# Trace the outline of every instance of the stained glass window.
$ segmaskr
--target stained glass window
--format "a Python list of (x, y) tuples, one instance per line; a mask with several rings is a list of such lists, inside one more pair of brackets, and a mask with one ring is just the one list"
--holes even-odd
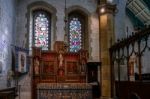
[(70, 47), (69, 45), (70, 49), (70, 52), (76, 52), (81, 49), (82, 42), (81, 33), (81, 29), (82, 29), (80, 20), (76, 17), (75, 17), (71, 19), (69, 23), (69, 39)]
[(43, 50), (47, 50), (49, 49), (50, 39), (50, 32), (49, 34), (50, 30), (50, 19), (47, 13), (43, 11), (37, 11), (34, 13), (34, 17), (33, 21), (34, 19), (33, 23), (34, 27), (33, 25), (34, 29), (33, 32), (34, 32), (33, 34), (34, 46), (39, 47), (43, 48), (41, 49)]

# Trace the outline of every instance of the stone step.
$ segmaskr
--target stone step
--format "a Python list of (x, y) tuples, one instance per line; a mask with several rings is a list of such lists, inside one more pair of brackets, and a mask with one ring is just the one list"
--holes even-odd
[(20, 91), (26, 92), (27, 91), (31, 91), (31, 86), (21, 86), (20, 89)]
[(15, 98), (18, 99), (31, 99), (31, 93), (29, 92), (21, 92), (19, 97), (19, 93), (18, 96)]

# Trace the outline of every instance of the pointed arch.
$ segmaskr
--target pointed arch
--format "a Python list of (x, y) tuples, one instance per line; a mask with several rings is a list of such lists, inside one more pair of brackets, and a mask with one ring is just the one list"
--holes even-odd
[(67, 13), (68, 21), (68, 29), (67, 27), (68, 31), (68, 37), (69, 47), (69, 51), (74, 52), (76, 52), (81, 49), (86, 49), (88, 50), (89, 45), (88, 41), (89, 43), (88, 30), (89, 32), (88, 28), (88, 24), (89, 16), (90, 15), (88, 11), (86, 9), (79, 6), (73, 6), (69, 8), (68, 8), (66, 12)]
[[(28, 39), (29, 48), (30, 52), (32, 50), (32, 46), (42, 47), (43, 50), (51, 50), (51, 49), (56, 38), (55, 39), (56, 35), (56, 29), (55, 31), (56, 23), (56, 12), (57, 12), (55, 8), (53, 6), (46, 2), (42, 1), (36, 1), (38, 2), (34, 2), (28, 5), (27, 10), (27, 22), (29, 23), (27, 23), (29, 27), (28, 28), (28, 34), (29, 32)], [(36, 25), (38, 24), (34, 22), (37, 22), (36, 18), (43, 20), (43, 19), (46, 21), (39, 21), (39, 23), (44, 24), (46, 25), (42, 25), (42, 27)], [(42, 43), (47, 45), (43, 46), (45, 45), (41, 45), (43, 44), (37, 46), (37, 37), (40, 37), (41, 42), (38, 43)], [(37, 32), (37, 28), (45, 29), (47, 30), (38, 31)], [(37, 33), (38, 33), (41, 32), (41, 35), (37, 36), (36, 32)], [(47, 33), (46, 35), (42, 35), (43, 33)]]

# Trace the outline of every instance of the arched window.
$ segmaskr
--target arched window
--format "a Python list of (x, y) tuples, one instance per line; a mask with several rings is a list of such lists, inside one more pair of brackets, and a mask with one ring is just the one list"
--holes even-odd
[(33, 45), (34, 46), (43, 48), (41, 49), (44, 50), (49, 50), (50, 48), (50, 40), (51, 42), (50, 37), (51, 32), (50, 34), (51, 27), (50, 29), (51, 25), (51, 17), (50, 13), (47, 12), (43, 10), (37, 10), (33, 11), (33, 43), (32, 41)]
[(82, 12), (76, 11), (72, 11), (74, 12), (69, 13), (69, 23), (68, 21), (69, 28), (68, 26), (69, 32), (68, 30), (69, 34), (68, 36), (69, 40), (69, 51), (72, 52), (76, 52), (80, 50), (81, 48), (85, 48), (85, 44), (86, 46), (85, 41), (86, 41), (85, 39), (86, 35), (85, 37), (86, 34), (85, 31), (86, 33), (85, 29), (85, 25), (87, 25), (86, 16), (81, 13)]

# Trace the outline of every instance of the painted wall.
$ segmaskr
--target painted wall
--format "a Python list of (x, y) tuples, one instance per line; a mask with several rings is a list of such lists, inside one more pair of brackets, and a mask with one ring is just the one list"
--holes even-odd
[(7, 71), (11, 69), (12, 60), (11, 55), (12, 54), (11, 51), (12, 46), (10, 45), (14, 44), (15, 30), (15, 8), (16, 4), (15, 0), (0, 0), (0, 88), (6, 87), (6, 81)]

